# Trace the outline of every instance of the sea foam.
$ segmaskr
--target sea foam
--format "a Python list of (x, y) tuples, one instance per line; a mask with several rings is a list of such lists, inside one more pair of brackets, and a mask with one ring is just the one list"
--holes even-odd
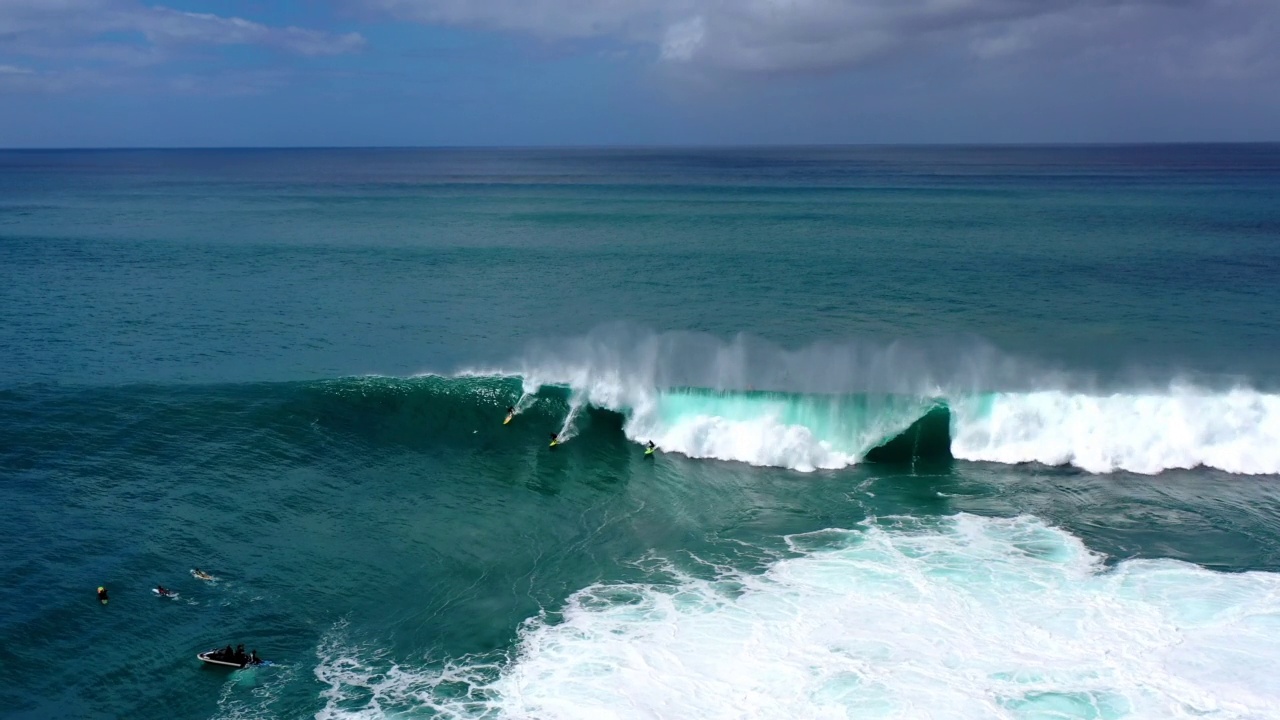
[(713, 578), (696, 578), (670, 566), (648, 583), (591, 585), (568, 597), (560, 620), (532, 619), (521, 629), (517, 645), (503, 661), (463, 659), (434, 668), (397, 665), (358, 647), (331, 640), (321, 647), (317, 677), (327, 685), (324, 718), (389, 716), (417, 710), (458, 718), (884, 718), (1251, 718), (1280, 716), (1280, 690), (1271, 673), (1280, 662), (1280, 575), (1260, 572), (1225, 574), (1173, 560), (1129, 560), (1109, 569), (1075, 537), (1033, 518), (993, 519), (961, 515), (938, 520), (880, 520), (852, 530), (830, 530), (787, 538), (793, 551), (758, 573), (726, 571)]

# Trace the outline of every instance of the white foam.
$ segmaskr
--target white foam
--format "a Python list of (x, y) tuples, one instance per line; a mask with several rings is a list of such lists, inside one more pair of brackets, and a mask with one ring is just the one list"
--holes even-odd
[(1016, 394), (1004, 393), (983, 400), (953, 401), (952, 451), (956, 458), (1005, 463), (1037, 462), (1052, 465), (1073, 465), (1097, 473), (1121, 470), (1152, 474), (1168, 469), (1207, 466), (1238, 474), (1280, 474), (1280, 396), (1243, 389), (1220, 392), (1175, 387), (1163, 393), (1090, 395), (1052, 391)]
[(854, 464), (858, 456), (837, 450), (828, 442), (815, 437), (810, 429), (801, 425), (784, 424), (769, 416), (748, 420), (732, 420), (717, 416), (695, 415), (668, 426), (647, 415), (635, 415), (625, 428), (628, 438), (640, 441), (651, 440), (664, 451), (681, 453), (690, 457), (737, 461), (759, 466), (783, 467), (805, 472), (819, 468), (834, 469)]
[[(790, 538), (797, 556), (775, 562), (760, 576), (728, 574), (711, 581), (674, 573), (666, 582), (592, 586), (572, 595), (558, 625), (535, 618), (524, 627), (512, 660), (501, 665), (452, 666), (443, 671), (393, 669), (361, 676), (360, 661), (339, 660), (341, 653), (322, 653), (317, 676), (331, 688), (322, 718), (381, 717), (384, 709), (432, 708), (439, 716), (562, 719), (735, 718), (1255, 718), (1280, 716), (1280, 686), (1272, 676), (1280, 661), (1280, 575), (1265, 573), (1220, 574), (1177, 561), (1128, 561), (1109, 571), (1075, 537), (1030, 518), (995, 520), (963, 515), (941, 521), (901, 521), (897, 526), (828, 531)], [(441, 693), (448, 683), (466, 685), (470, 694)]]

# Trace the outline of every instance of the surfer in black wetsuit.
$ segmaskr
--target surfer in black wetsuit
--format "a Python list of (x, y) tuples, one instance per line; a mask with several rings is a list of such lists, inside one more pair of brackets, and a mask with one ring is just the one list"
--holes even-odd
[(162, 585), (157, 585), (156, 590), (158, 594), (162, 596), (167, 597), (171, 595), (171, 591), (166, 588)]
[(651, 451), (655, 450), (657, 448), (652, 440), (650, 440), (647, 445), (647, 449)]

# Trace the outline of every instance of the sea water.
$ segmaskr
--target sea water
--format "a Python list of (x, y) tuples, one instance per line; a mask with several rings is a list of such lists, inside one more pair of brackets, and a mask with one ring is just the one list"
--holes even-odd
[[(1280, 146), (1181, 146), (596, 150), (280, 150), (2, 152), (0, 158), (0, 711), (5, 717), (634, 718), (1280, 718), (1280, 368)], [(195, 653), (231, 643), (255, 649), (273, 665), (236, 671), (201, 665)], [(157, 583), (181, 592), (178, 601), (153, 596)]]

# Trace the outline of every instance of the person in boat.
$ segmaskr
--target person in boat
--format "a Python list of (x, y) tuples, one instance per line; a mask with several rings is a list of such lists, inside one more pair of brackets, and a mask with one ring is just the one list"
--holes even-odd
[(243, 666), (248, 662), (248, 658), (244, 651), (244, 647), (241, 643), (237, 648), (234, 654), (234, 662)]
[(97, 589), (97, 596), (100, 601), (104, 602), (109, 599), (107, 589), (106, 591), (105, 587), (99, 586)]
[(216, 651), (213, 656), (214, 659), (226, 662), (232, 662), (234, 659), (234, 652), (231, 646), (229, 644), (221, 650)]
[(250, 654), (249, 663), (251, 665), (258, 665), (262, 663), (261, 659), (258, 655), (256, 649), (253, 649)]

